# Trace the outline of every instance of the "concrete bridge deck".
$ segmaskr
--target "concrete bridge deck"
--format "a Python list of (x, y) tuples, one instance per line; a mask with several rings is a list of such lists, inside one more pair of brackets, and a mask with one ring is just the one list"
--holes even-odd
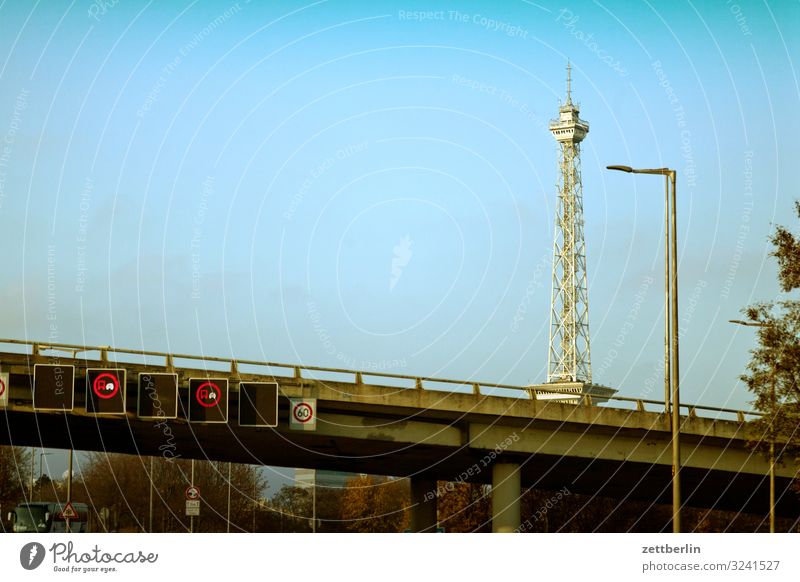
[[(10, 407), (0, 415), (0, 442), (8, 444), (214, 460), (347, 471), (410, 477), (418, 506), (417, 525), (430, 522), (430, 504), (423, 494), (435, 490), (435, 480), (460, 480), (510, 486), (510, 494), (519, 496), (519, 486), (558, 489), (566, 486), (573, 492), (660, 503), (671, 503), (671, 438), (669, 418), (662, 413), (597, 406), (538, 401), (522, 388), (515, 397), (480, 394), (481, 388), (467, 392), (448, 392), (417, 387), (401, 388), (365, 383), (360, 373), (353, 381), (303, 378), (299, 367), (290, 377), (241, 372), (242, 366), (233, 365), (225, 373), (202, 368), (159, 366), (108, 360), (106, 351), (97, 359), (52, 357), (35, 348), (33, 354), (0, 352), (0, 367), (11, 374)], [(747, 423), (688, 415), (682, 418), (682, 491), (685, 505), (767, 514), (768, 510), (768, 462), (749, 448), (747, 440), (758, 439)], [(127, 415), (100, 417), (85, 413), (85, 390), (76, 388), (74, 412), (33, 412), (31, 394), (33, 364), (55, 362), (76, 366), (75, 386), (82, 386), (86, 367), (126, 367), (129, 380), (139, 373), (173, 370), (179, 375), (180, 412), (177, 420), (155, 422), (136, 418), (136, 382), (127, 382)], [(188, 404), (188, 378), (210, 375), (230, 377), (229, 423), (225, 424), (188, 423), (183, 412)], [(278, 428), (238, 427), (238, 381), (274, 380), (280, 385)], [(288, 397), (317, 398), (318, 416), (316, 431), (290, 431), (288, 420)], [(777, 515), (793, 517), (800, 515), (800, 499), (788, 490), (797, 468), (784, 464), (777, 468)]]

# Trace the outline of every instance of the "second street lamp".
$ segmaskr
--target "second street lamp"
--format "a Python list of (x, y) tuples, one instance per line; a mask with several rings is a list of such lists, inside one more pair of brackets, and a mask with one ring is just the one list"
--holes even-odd
[[(773, 355), (772, 361), (770, 395), (770, 409), (769, 438), (769, 497), (770, 495), (769, 507), (770, 533), (775, 533), (775, 439), (774, 433), (775, 409), (775, 389), (777, 370), (777, 361)], [(751, 327), (770, 328), (770, 324), (762, 322), (735, 320), (729, 320), (730, 323)]]
[(681, 503), (680, 480), (680, 412), (679, 383), (678, 296), (677, 257), (676, 182), (676, 171), (669, 168), (637, 169), (620, 165), (609, 165), (607, 169), (639, 174), (665, 175), (666, 183), (666, 194), (665, 237), (666, 241), (665, 282), (667, 289), (665, 293), (665, 335), (670, 337), (670, 346), (665, 345), (665, 402), (666, 412), (670, 410), (669, 395), (669, 385), (672, 389), (671, 419), (672, 463), (672, 475), (673, 533), (680, 533), (680, 511)]

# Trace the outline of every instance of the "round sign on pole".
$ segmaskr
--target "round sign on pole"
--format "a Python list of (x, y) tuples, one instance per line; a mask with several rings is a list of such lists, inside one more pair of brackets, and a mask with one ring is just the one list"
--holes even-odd
[(193, 485), (186, 488), (185, 493), (186, 500), (200, 500), (200, 491), (199, 487)]
[(1, 377), (0, 380), (0, 398), (3, 396), (6, 390), (6, 386), (5, 383)]

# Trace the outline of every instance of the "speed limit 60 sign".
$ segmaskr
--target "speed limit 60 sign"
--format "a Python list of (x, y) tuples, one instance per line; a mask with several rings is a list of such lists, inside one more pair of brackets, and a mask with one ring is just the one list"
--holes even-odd
[(291, 398), (289, 410), (290, 420), (290, 429), (297, 430), (316, 430), (316, 399), (301, 399)]

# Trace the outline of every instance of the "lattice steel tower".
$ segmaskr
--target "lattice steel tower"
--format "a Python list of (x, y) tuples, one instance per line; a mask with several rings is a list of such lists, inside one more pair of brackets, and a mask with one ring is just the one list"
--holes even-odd
[(567, 69), (567, 100), (559, 109), (559, 118), (550, 122), (550, 131), (560, 145), (558, 197), (555, 221), (550, 340), (548, 363), (548, 382), (576, 382), (591, 383), (590, 348), (588, 314), (588, 301), (581, 174), (580, 169), (580, 143), (589, 132), (589, 124), (579, 118), (579, 107), (571, 101), (571, 68), (568, 62)]

